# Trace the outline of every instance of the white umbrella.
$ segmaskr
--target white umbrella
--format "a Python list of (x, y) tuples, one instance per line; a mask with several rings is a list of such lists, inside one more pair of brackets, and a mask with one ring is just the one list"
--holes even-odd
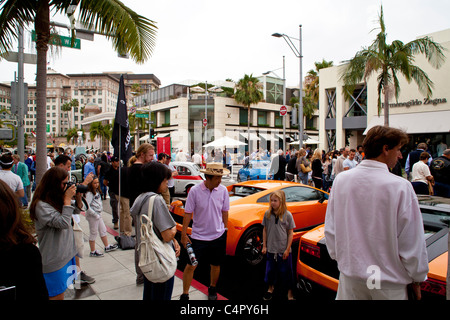
[[(317, 140), (311, 138), (307, 138), (309, 139), (303, 141), (303, 144), (318, 144), (321, 143)], [(295, 142), (290, 142), (290, 144), (297, 145), (299, 145), (299, 141), (293, 141)]]
[(223, 92), (223, 89), (221, 87), (215, 86), (208, 89), (209, 92), (217, 92), (215, 93), (219, 92)]
[(202, 87), (198, 86), (194, 86), (196, 87), (191, 87), (188, 89), (192, 92), (205, 92), (205, 91)]
[(245, 145), (247, 144), (238, 140), (233, 139), (227, 136), (224, 136), (224, 137), (217, 139), (203, 146), (203, 147), (207, 148), (208, 147), (228, 147), (232, 148)]

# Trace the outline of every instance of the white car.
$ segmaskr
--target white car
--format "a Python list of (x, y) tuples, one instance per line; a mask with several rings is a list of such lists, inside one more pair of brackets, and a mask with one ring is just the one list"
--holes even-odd
[(197, 184), (202, 183), (205, 178), (204, 174), (200, 172), (200, 168), (197, 164), (190, 162), (179, 162), (175, 161), (171, 163), (177, 171), (178, 175), (174, 176), (174, 189), (175, 187), (174, 194), (186, 194), (189, 192), (190, 188)]

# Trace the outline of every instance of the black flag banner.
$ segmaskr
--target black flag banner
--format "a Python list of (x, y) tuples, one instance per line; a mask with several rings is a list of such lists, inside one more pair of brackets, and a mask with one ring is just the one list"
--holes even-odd
[(113, 130), (112, 136), (111, 143), (114, 149), (114, 156), (118, 157), (126, 164), (132, 155), (131, 138), (129, 128), (129, 124), (127, 110), (125, 88), (124, 84), (123, 75), (121, 75), (120, 79), (119, 88), (118, 99)]

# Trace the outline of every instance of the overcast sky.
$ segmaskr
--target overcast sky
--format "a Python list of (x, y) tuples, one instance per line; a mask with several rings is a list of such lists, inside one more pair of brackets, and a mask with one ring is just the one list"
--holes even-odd
[[(161, 80), (161, 86), (192, 79), (210, 82), (230, 78), (236, 81), (248, 73), (258, 77), (264, 72), (272, 70), (281, 77), (283, 56), (285, 56), (287, 86), (299, 86), (299, 61), (283, 39), (270, 36), (276, 32), (299, 39), (299, 25), (302, 24), (303, 78), (307, 71), (314, 68), (314, 62), (324, 59), (338, 64), (349, 59), (364, 46), (368, 46), (375, 37), (380, 5), (383, 4), (388, 41), (399, 40), (406, 42), (426, 34), (450, 28), (450, 0), (384, 0), (312, 0), (227, 0), (168, 0), (160, 1), (138, 0), (122, 0), (126, 5), (140, 14), (157, 22), (158, 29), (156, 45), (152, 56), (146, 63), (139, 65), (130, 60), (119, 58), (108, 41), (96, 34), (94, 42), (81, 40), (81, 50), (64, 48), (59, 56), (49, 56), (50, 67), (63, 74), (78, 73), (97, 73), (111, 71), (131, 71), (135, 73), (152, 73)], [(0, 64), (0, 81), (12, 81), (17, 64), (2, 60)], [(26, 64), (25, 69), (25, 82), (35, 83), (35, 65)], [(29, 34), (25, 39), (26, 52), (34, 54)], [(68, 23), (66, 17), (52, 17), (59, 22)], [(67, 31), (61, 29), (61, 35), (68, 35)], [(298, 49), (298, 40), (293, 40)]]

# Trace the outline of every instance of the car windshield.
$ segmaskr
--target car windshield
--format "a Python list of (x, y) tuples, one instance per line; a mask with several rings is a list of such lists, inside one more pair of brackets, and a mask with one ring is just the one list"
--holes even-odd
[(424, 223), (425, 237), (428, 238), (437, 232), (440, 229), (435, 226), (444, 224), (448, 227), (450, 224), (450, 199), (437, 198), (433, 197), (419, 197), (420, 210), (421, 210)]
[(201, 170), (199, 169), (201, 169), (199, 165), (195, 163), (191, 164), (193, 165), (193, 167), (199, 171)]
[(230, 194), (230, 201), (231, 201), (257, 193), (262, 191), (265, 190), (265, 189), (253, 187), (251, 186), (234, 186)]
[(251, 161), (249, 167), (253, 169), (256, 169), (265, 168), (269, 165), (269, 161)]

